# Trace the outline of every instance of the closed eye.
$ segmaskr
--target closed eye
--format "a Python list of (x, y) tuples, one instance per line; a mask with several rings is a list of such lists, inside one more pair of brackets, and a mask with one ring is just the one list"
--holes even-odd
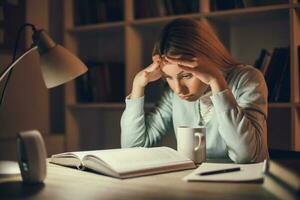
[(172, 79), (172, 77), (165, 74), (164, 74), (161, 76), (165, 79)]
[(188, 74), (183, 74), (182, 73), (181, 78), (185, 79), (189, 79), (193, 77), (194, 76), (190, 73), (186, 73)]

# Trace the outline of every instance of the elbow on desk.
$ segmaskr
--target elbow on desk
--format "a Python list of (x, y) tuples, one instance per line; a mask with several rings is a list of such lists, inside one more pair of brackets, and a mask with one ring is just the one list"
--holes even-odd
[(250, 155), (248, 154), (250, 153), (235, 153), (231, 151), (229, 151), (228, 154), (230, 158), (234, 163), (243, 164), (250, 163), (251, 161), (252, 160)]
[(237, 149), (239, 150), (234, 150), (232, 149), (228, 151), (228, 155), (229, 157), (233, 162), (241, 164), (252, 163), (262, 162), (269, 157), (267, 148), (262, 147), (257, 150), (249, 147), (245, 146), (244, 147)]
[(139, 147), (143, 147), (145, 146), (145, 142), (143, 141), (138, 140), (140, 141), (138, 141), (134, 139), (130, 139), (125, 136), (121, 136), (121, 148), (126, 148)]

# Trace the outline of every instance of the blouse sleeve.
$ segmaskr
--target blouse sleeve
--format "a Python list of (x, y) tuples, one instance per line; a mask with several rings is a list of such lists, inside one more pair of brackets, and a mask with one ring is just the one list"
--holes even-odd
[(131, 147), (135, 147), (140, 146), (149, 147), (155, 145), (162, 137), (172, 125), (172, 99), (173, 93), (168, 89), (163, 94), (160, 101), (156, 104), (154, 109), (151, 112), (147, 113), (144, 112), (144, 97), (139, 98), (135, 99), (126, 98), (126, 107), (121, 118), (121, 144), (122, 148)]
[(267, 158), (268, 158), (267, 135), (267, 127), (266, 123), (267, 113), (267, 87), (263, 75), (257, 70), (251, 68), (238, 77), (236, 90), (234, 96), (231, 90), (227, 89), (216, 94), (211, 97), (213, 103), (217, 114), (217, 118), (219, 126), (218, 129), (220, 134), (227, 146), (230, 159), (237, 163), (260, 162)]

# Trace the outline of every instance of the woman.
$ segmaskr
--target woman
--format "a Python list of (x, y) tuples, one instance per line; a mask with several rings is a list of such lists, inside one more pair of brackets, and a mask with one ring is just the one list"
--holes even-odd
[[(168, 129), (173, 127), (175, 131), (178, 126), (192, 126), (204, 125), (206, 129), (206, 152), (207, 158), (214, 158), (221, 159), (228, 158), (237, 163), (261, 162), (268, 157), (266, 120), (267, 116), (267, 88), (262, 74), (251, 66), (237, 63), (217, 37), (213, 30), (205, 19), (196, 20), (185, 18), (181, 18), (168, 23), (164, 28), (159, 39), (154, 48), (153, 55), (153, 63), (143, 70), (136, 74), (133, 82), (132, 93), (126, 99), (126, 108), (121, 119), (121, 128), (122, 132), (121, 139), (122, 147), (144, 146), (149, 147), (154, 145), (164, 136)], [(156, 108), (150, 113), (144, 114), (144, 89), (149, 82), (155, 81), (161, 78), (165, 78), (169, 86), (164, 93)]]

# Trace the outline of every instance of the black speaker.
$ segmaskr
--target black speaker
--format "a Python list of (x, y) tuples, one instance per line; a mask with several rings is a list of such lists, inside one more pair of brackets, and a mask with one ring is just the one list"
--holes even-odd
[(47, 155), (45, 146), (44, 141), (39, 131), (35, 130), (31, 130), (29, 131), (23, 131), (18, 133), (17, 140), (17, 153), (18, 161), (22, 177), (24, 183), (39, 183), (43, 182), (46, 176), (46, 155)]

